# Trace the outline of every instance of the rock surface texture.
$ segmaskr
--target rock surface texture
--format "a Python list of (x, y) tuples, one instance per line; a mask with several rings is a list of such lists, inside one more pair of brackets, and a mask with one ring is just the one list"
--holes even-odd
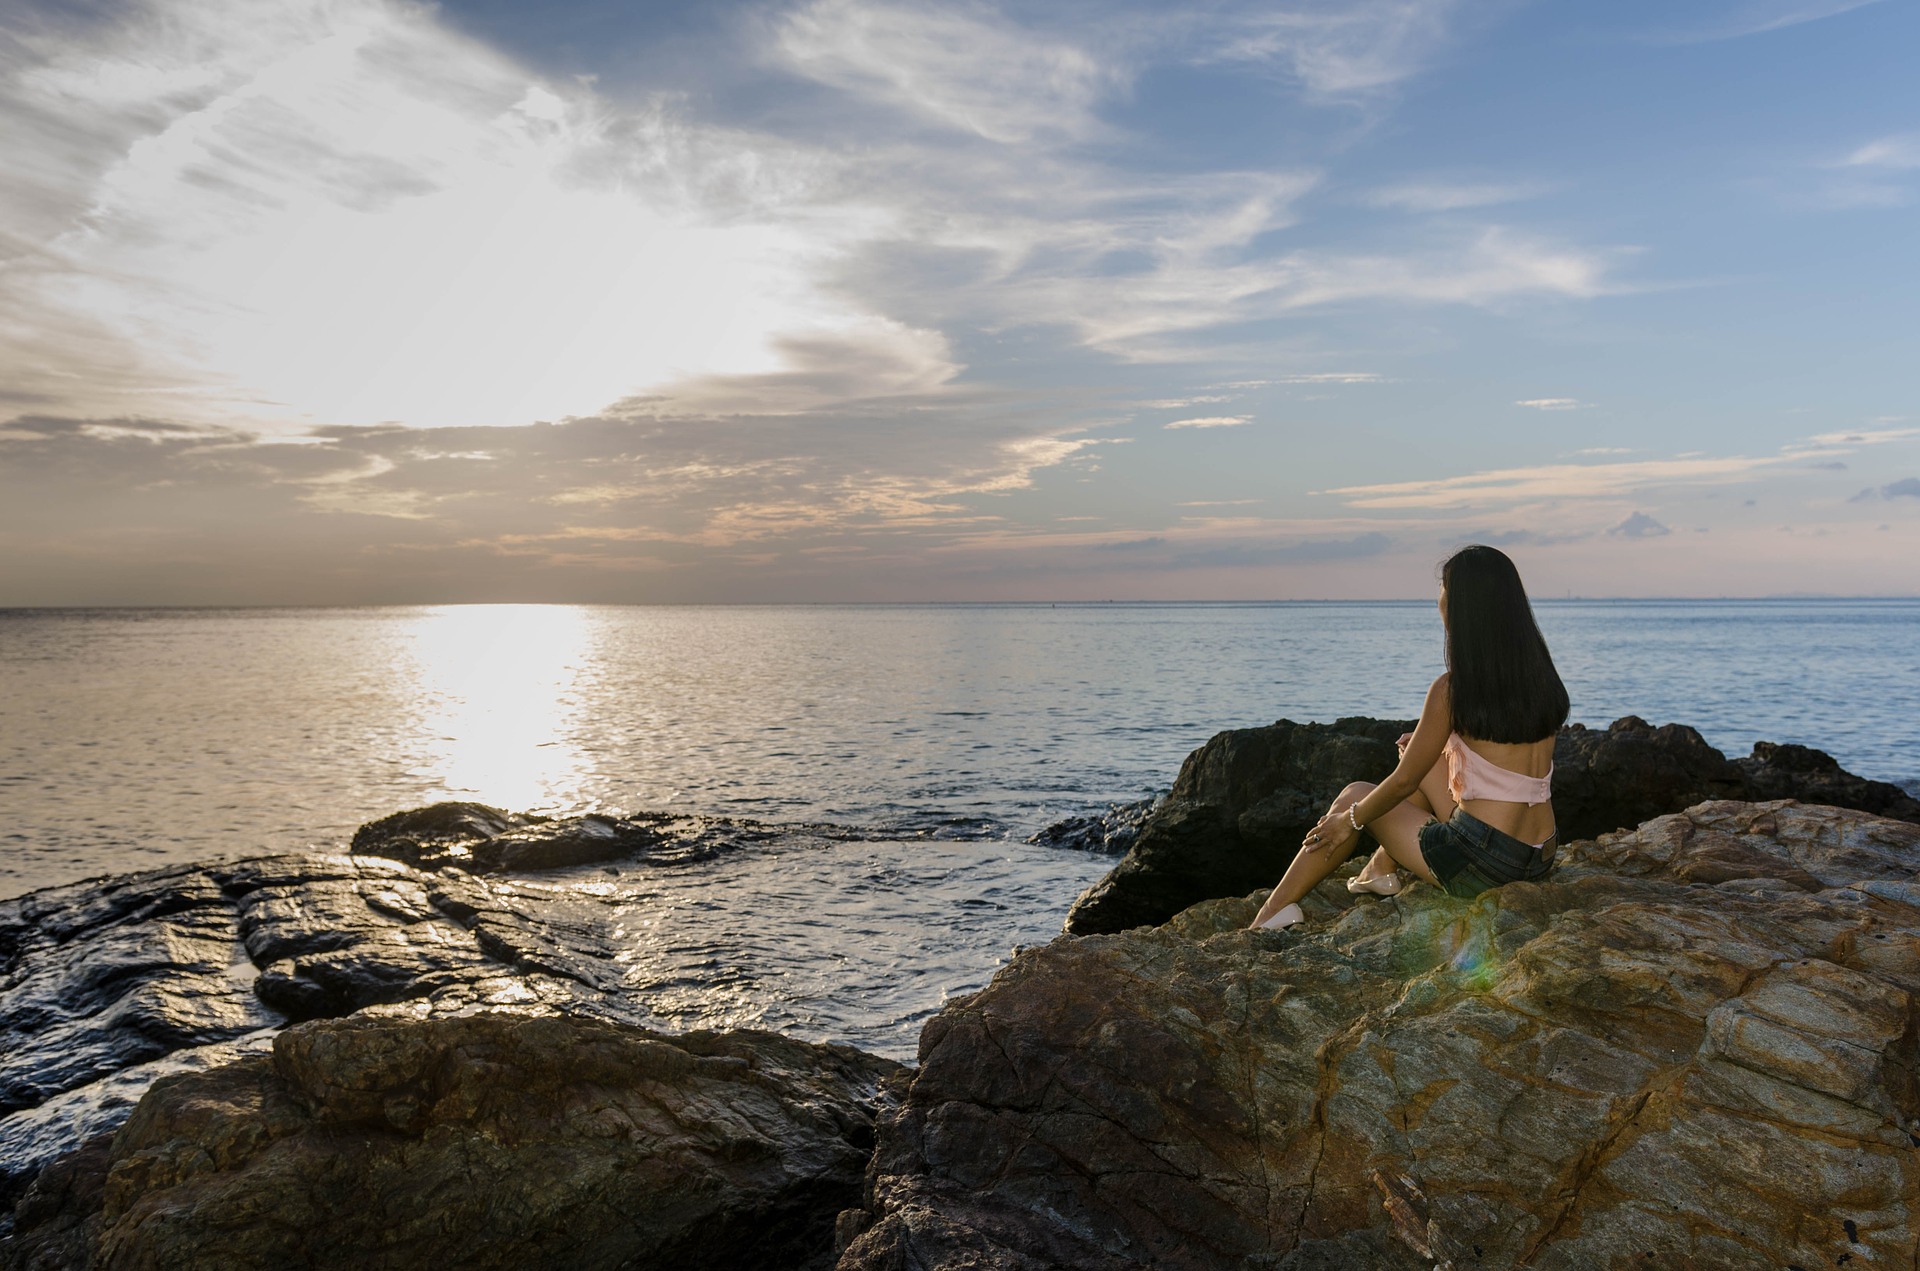
[(676, 867), (767, 840), (831, 840), (859, 835), (839, 827), (781, 826), (694, 817), (544, 819), (467, 803), (446, 803), (391, 816), (361, 828), (351, 854), (308, 852), (200, 866), (180, 866), (57, 887), (0, 902), (0, 1222), (22, 1188), (45, 1163), (121, 1122), (145, 1089), (161, 1076), (201, 1070), (264, 1051), (288, 1022), (343, 1016), (366, 1007), (408, 1000), (444, 1016), (486, 1007), (535, 1008), (640, 1024), (652, 1018), (648, 1002), (627, 980), (590, 880), (616, 868)]
[(834, 1213), (857, 1200), (892, 1062), (846, 1047), (814, 1045), (760, 1032), (668, 1036), (588, 1019), (494, 1013), (418, 1020), (419, 1010), (391, 1007), (345, 1020), (311, 1023), (282, 1032), (267, 1055), (157, 1083), (120, 1130), (46, 1171), (20, 1205), (6, 1264), (34, 1271), (84, 1267), (215, 1268), (629, 1267), (810, 1267), (831, 1263)]
[(1242, 931), (1260, 897), (1207, 901), (1163, 926), (1056, 942), (1021, 954), (983, 991), (949, 1005), (924, 1031), (920, 1066), (897, 1113), (882, 1122), (864, 1213), (843, 1217), (841, 1271), (978, 1268), (1264, 1268), (1523, 1267), (1549, 1269), (1915, 1266), (1920, 1249), (1920, 826), (1857, 812), (1785, 802), (1711, 802), (1570, 848), (1551, 877), (1460, 902), (1426, 886), (1358, 902), (1331, 880), (1308, 901), (1309, 923), (1282, 933)]
[[(1309, 829), (1346, 783), (1383, 780), (1398, 762), (1394, 741), (1415, 722), (1349, 718), (1328, 725), (1291, 723), (1222, 732), (1187, 757), (1169, 797), (1151, 815), (1119, 865), (1077, 900), (1065, 921), (1069, 934), (1095, 934), (1160, 923), (1200, 900), (1232, 895), (1277, 882)], [(1628, 716), (1602, 731), (1574, 725), (1563, 730), (1554, 749), (1554, 804), (1563, 843), (1631, 827), (1704, 801), (1790, 799), (1849, 807), (1920, 824), (1920, 802), (1895, 785), (1854, 777), (1820, 750), (1761, 742), (1748, 759), (1729, 760), (1692, 729), (1675, 723), (1658, 728)]]

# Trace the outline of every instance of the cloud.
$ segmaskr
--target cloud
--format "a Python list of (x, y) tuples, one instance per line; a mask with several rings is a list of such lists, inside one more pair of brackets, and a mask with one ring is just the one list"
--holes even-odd
[(1920, 437), (1920, 427), (1907, 427), (1835, 431), (1814, 435), (1798, 448), (1843, 445), (1868, 445), (1889, 443)]
[(1841, 167), (1869, 167), (1902, 170), (1920, 168), (1920, 134), (1901, 134), (1888, 136), (1862, 145), (1839, 161)]
[(1564, 411), (1591, 408), (1592, 403), (1585, 403), (1573, 398), (1542, 398), (1515, 401), (1514, 405), (1545, 411)]
[(1212, 60), (1269, 65), (1300, 85), (1311, 98), (1340, 100), (1372, 96), (1398, 85), (1421, 71), (1448, 45), (1465, 5), (1455, 0), (1355, 0), (1351, 3), (1297, 4), (1281, 10), (1251, 7), (1222, 21), (1213, 37)]
[(984, 9), (857, 0), (816, 0), (791, 12), (780, 25), (777, 50), (790, 68), (821, 83), (908, 110), (923, 119), (1001, 143), (1018, 143), (1040, 138), (1084, 138), (1102, 131), (1094, 108), (1101, 97), (1124, 82), (1120, 71), (1074, 45), (1040, 36)]
[(826, 283), (848, 252), (880, 230), (885, 213), (841, 201), (824, 217), (819, 196), (834, 162), (806, 149), (687, 121), (664, 99), (617, 106), (585, 85), (547, 82), (491, 49), (453, 34), (427, 8), (358, 0), (272, 6), (151, 0), (65, 44), (48, 43), (44, 62), (9, 77), (9, 107), (28, 122), (0, 139), (0, 157), (27, 191), (0, 228), (46, 247), (13, 271), (8, 329), (36, 333), (0, 349), (6, 381), (80, 415), (118, 413), (139, 392), (164, 392), (205, 419), (296, 431), (314, 423), (508, 424), (591, 412), (618, 398), (684, 381), (805, 370), (809, 348), (886, 345), (873, 385), (842, 377), (842, 394), (897, 393), (902, 382), (939, 383), (955, 369), (939, 335), (913, 332)]
[(1345, 496), (1350, 506), (1374, 508), (1465, 508), (1486, 505), (1563, 499), (1616, 497), (1653, 486), (1680, 484), (1716, 484), (1745, 479), (1760, 470), (1780, 463), (1779, 458), (1708, 457), (1689, 459), (1657, 459), (1590, 464), (1553, 464), (1492, 470), (1457, 476), (1329, 489), (1327, 493)]
[(1651, 42), (1679, 44), (1719, 41), (1761, 34), (1841, 15), (1880, 1), (1876, 0), (1740, 0), (1724, 9), (1717, 19), (1691, 28), (1666, 31), (1649, 36)]
[(1761, 456), (1715, 456), (1694, 452), (1667, 458), (1588, 463), (1551, 463), (1408, 481), (1333, 488), (1322, 492), (1342, 496), (1353, 507), (1451, 509), (1577, 499), (1614, 499), (1656, 487), (1719, 485), (1751, 480), (1789, 466), (1804, 467), (1807, 461), (1845, 452), (1846, 447), (1889, 443), (1920, 435), (1920, 429), (1886, 429), (1824, 434), (1787, 445), (1777, 454)]
[(1162, 425), (1166, 429), (1210, 429), (1242, 426), (1251, 422), (1253, 417), (1248, 415), (1220, 416), (1198, 417), (1173, 421)]
[(1607, 530), (1607, 535), (1631, 538), (1645, 538), (1669, 535), (1672, 531), (1665, 525), (1645, 514), (1637, 511)]
[(1616, 455), (1633, 453), (1632, 448), (1619, 447), (1590, 447), (1577, 450), (1572, 453), (1582, 456)]
[(1368, 205), (1380, 208), (1392, 208), (1419, 213), (1447, 212), (1502, 204), (1534, 198), (1545, 192), (1546, 187), (1530, 184), (1425, 182), (1402, 184), (1384, 187), (1368, 192), (1361, 200)]
[(1920, 479), (1910, 477), (1897, 480), (1879, 487), (1870, 487), (1863, 489), (1850, 498), (1849, 502), (1857, 503), (1906, 497), (1920, 499)]

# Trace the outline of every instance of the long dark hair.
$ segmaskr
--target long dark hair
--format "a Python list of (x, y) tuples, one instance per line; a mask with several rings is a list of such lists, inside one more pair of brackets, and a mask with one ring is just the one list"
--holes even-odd
[(1446, 662), (1450, 675), (1453, 729), (1466, 736), (1499, 743), (1530, 743), (1556, 734), (1569, 715), (1569, 699), (1535, 619), (1516, 567), (1505, 554), (1490, 546), (1470, 545), (1454, 553), (1441, 567), (1441, 580), (1446, 593)]

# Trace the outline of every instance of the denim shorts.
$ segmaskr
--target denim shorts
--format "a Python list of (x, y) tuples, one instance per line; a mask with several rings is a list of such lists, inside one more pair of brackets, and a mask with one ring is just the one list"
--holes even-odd
[(1429, 820), (1418, 833), (1418, 844), (1428, 867), (1448, 894), (1465, 899), (1510, 881), (1538, 881), (1548, 874), (1552, 868), (1540, 850), (1492, 827), (1467, 813), (1463, 808), (1456, 808), (1450, 821)]

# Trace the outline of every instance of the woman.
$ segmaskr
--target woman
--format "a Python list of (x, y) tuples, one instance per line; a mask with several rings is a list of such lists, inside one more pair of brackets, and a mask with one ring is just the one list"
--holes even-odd
[(1415, 731), (1401, 739), (1400, 763), (1385, 782), (1349, 784), (1308, 834), (1291, 866), (1249, 925), (1279, 929), (1302, 920), (1299, 900), (1352, 853), (1365, 829), (1382, 845), (1349, 888), (1391, 895), (1399, 890), (1395, 864), (1457, 896), (1470, 896), (1506, 882), (1544, 877), (1550, 868), (1557, 835), (1550, 797), (1553, 743), (1570, 710), (1568, 698), (1534, 618), (1512, 560), (1492, 547), (1474, 545), (1456, 552), (1442, 567), (1439, 606), (1446, 632), (1446, 671), (1431, 684)]

